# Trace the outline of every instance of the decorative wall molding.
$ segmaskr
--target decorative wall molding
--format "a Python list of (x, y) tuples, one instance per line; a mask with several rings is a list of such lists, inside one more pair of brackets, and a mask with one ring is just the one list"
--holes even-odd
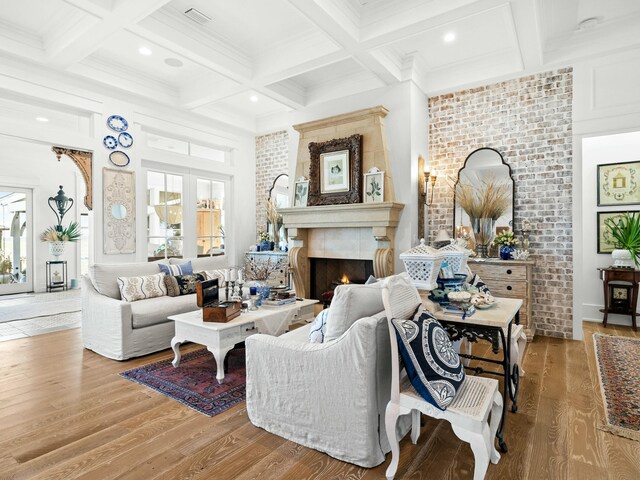
[(103, 182), (104, 254), (115, 254), (136, 253), (136, 216), (135, 173), (131, 171), (103, 168)]
[(62, 155), (66, 155), (74, 162), (81, 172), (85, 183), (86, 193), (84, 200), (84, 203), (88, 210), (92, 210), (92, 201), (93, 197), (92, 192), (92, 152), (53, 146), (52, 150), (60, 162)]

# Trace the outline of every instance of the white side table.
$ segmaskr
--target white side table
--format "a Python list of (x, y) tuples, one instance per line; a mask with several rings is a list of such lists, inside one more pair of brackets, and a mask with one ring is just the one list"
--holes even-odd
[(181, 358), (179, 347), (183, 343), (189, 341), (200, 344), (205, 345), (215, 358), (217, 366), (217, 381), (222, 384), (224, 377), (224, 361), (227, 354), (237, 344), (242, 342), (249, 336), (259, 332), (256, 323), (262, 320), (277, 321), (279, 315), (273, 315), (280, 313), (285, 317), (295, 310), (295, 315), (292, 316), (289, 325), (313, 317), (313, 305), (319, 301), (305, 299), (288, 305), (273, 307), (264, 306), (257, 310), (244, 313), (228, 323), (203, 322), (201, 310), (171, 316), (167, 318), (175, 322), (175, 335), (171, 341), (171, 347), (174, 352), (174, 359), (172, 363), (176, 369), (179, 365)]

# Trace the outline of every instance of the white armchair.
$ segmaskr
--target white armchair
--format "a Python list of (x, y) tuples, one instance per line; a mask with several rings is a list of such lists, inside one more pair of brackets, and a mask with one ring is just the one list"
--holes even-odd
[[(312, 344), (307, 342), (309, 325), (279, 337), (255, 335), (246, 339), (247, 381), (247, 412), (252, 423), (268, 431), (303, 445), (326, 453), (338, 459), (364, 467), (373, 467), (383, 462), (390, 448), (385, 429), (384, 412), (390, 397), (391, 364), (389, 335), (387, 321), (383, 312), (374, 316), (359, 319), (340, 337), (326, 343)], [(407, 432), (410, 425), (410, 417), (398, 425), (400, 435)]]

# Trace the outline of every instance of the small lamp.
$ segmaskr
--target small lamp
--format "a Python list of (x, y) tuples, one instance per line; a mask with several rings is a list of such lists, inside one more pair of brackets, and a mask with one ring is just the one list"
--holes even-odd
[[(58, 220), (58, 224), (56, 227), (57, 232), (62, 230), (62, 220), (65, 214), (70, 210), (74, 203), (73, 199), (66, 196), (62, 185), (60, 185), (56, 196), (48, 198), (48, 204), (56, 216)], [(55, 204), (55, 209), (52, 204)]]
[(435, 239), (435, 242), (450, 242), (451, 238), (447, 230), (441, 229)]

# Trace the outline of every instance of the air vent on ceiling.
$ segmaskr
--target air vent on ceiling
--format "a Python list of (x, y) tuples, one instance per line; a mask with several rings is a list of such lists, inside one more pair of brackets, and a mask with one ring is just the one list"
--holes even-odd
[(212, 18), (198, 10), (194, 8), (190, 8), (184, 12), (185, 16), (192, 20), (201, 25), (211, 22)]

